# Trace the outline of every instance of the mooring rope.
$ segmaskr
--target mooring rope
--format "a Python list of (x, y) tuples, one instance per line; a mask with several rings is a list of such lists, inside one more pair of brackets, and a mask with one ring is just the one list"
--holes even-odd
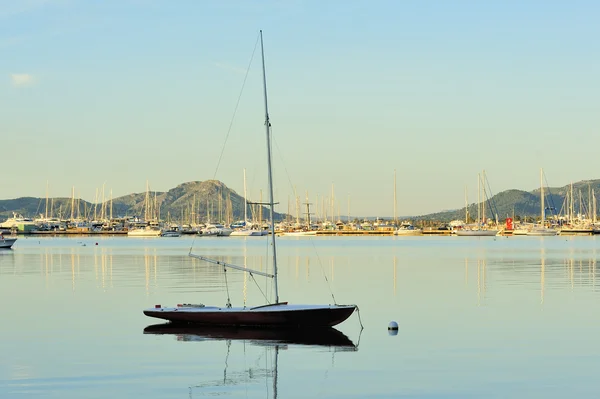
[(364, 328), (361, 318), (360, 314), (360, 310), (358, 306), (356, 305), (355, 304), (357, 312), (359, 320), (359, 321), (361, 328), (361, 333)]

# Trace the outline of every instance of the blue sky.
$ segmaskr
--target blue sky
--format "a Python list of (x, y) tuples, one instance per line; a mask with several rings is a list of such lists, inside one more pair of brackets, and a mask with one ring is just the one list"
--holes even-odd
[[(284, 212), (294, 191), (320, 205), (334, 187), (336, 213), (356, 215), (392, 216), (394, 169), (397, 173), (398, 214), (415, 215), (463, 206), (465, 185), (473, 202), (476, 198), (477, 174), (485, 169), (494, 193), (511, 188), (530, 190), (539, 186), (539, 167), (543, 167), (550, 185), (557, 186), (574, 181), (598, 178), (600, 80), (599, 3), (588, 1), (284, 1), (195, 1), (109, 0), (100, 2), (69, 0), (0, 0), (0, 124), (3, 164), (10, 173), (0, 173), (0, 199), (45, 195), (47, 183), (51, 196), (70, 196), (72, 186), (83, 199), (94, 200), (96, 189), (103, 186), (115, 196), (144, 191), (147, 179), (152, 189), (165, 191), (183, 182), (216, 178), (239, 192), (243, 192), (242, 169), (247, 168), (249, 197), (266, 196), (262, 85), (258, 52), (250, 61), (260, 28), (264, 32), (270, 112), (275, 140), (276, 199)], [(228, 140), (227, 133), (248, 65), (248, 76)]]

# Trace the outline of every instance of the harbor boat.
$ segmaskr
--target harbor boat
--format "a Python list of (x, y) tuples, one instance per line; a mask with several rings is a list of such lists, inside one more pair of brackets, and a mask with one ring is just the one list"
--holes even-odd
[[(484, 170), (483, 175), (483, 186), (482, 183), (482, 178), (480, 174), (478, 174), (478, 190), (477, 213), (477, 219), (475, 224), (465, 225), (455, 229), (454, 232), (456, 236), (495, 236), (499, 233), (498, 229), (489, 228), (486, 224), (485, 219), (486, 212), (485, 211), (485, 204), (486, 196), (485, 183), (486, 179)], [(469, 220), (467, 191), (465, 187), (465, 221)], [(455, 227), (459, 227), (459, 224), (455, 223)], [(483, 196), (480, 200), (480, 196), (483, 192)]]
[(166, 230), (168, 231), (164, 231), (161, 235), (163, 237), (180, 237), (181, 235), (182, 234), (178, 231), (172, 230)]
[(17, 240), (17, 238), (15, 237), (7, 237), (0, 233), (0, 249), (10, 249)]
[(222, 236), (222, 237), (231, 235), (233, 231), (233, 229), (224, 226), (223, 224), (218, 223), (216, 224), (207, 224), (205, 228), (201, 230), (201, 235), (204, 236)]
[(239, 229), (233, 229), (233, 230), (230, 235), (233, 236), (261, 236), (263, 235), (261, 231), (259, 230), (247, 228), (243, 228)]
[(269, 202), (269, 222), (271, 244), (269, 245), (272, 257), (272, 273), (255, 270), (194, 254), (190, 249), (189, 256), (198, 259), (223, 267), (224, 271), (230, 269), (239, 270), (247, 273), (273, 279), (274, 302), (252, 307), (233, 307), (228, 299), (226, 305), (222, 307), (199, 304), (180, 304), (174, 307), (164, 307), (159, 304), (152, 308), (146, 309), (142, 312), (147, 316), (177, 323), (190, 323), (217, 326), (252, 326), (264, 328), (302, 328), (329, 327), (339, 324), (350, 317), (359, 308), (355, 305), (324, 304), (320, 305), (294, 305), (279, 300), (277, 265), (277, 253), (274, 217), (274, 198), (271, 147), (272, 149), (271, 126), (268, 109), (266, 77), (262, 31), (260, 32), (266, 138), (266, 149)]
[(536, 226), (526, 233), (527, 236), (555, 236), (558, 234), (558, 230), (544, 226)]
[(394, 231), (394, 235), (403, 236), (407, 236), (422, 235), (423, 231), (422, 229), (414, 227), (413, 225), (407, 222), (406, 223), (402, 223), (400, 227), (396, 230)]
[(288, 236), (316, 236), (318, 231), (314, 230), (296, 230), (294, 231), (286, 231), (281, 233), (281, 235)]
[(161, 236), (162, 232), (159, 228), (152, 227), (150, 226), (145, 226), (147, 227), (133, 228), (134, 229), (128, 231), (127, 234), (128, 236), (139, 237), (157, 237)]
[(543, 173), (543, 169), (540, 169), (540, 193), (541, 215), (540, 224), (533, 227), (527, 233), (528, 236), (556, 236), (559, 232), (558, 230), (550, 227), (547, 227), (545, 223), (545, 198), (544, 194)]
[(247, 199), (246, 176), (246, 171), (244, 168), (243, 172), (244, 192), (244, 220), (238, 224), (235, 228), (231, 224), (232, 232), (229, 234), (232, 236), (263, 236), (261, 230), (251, 228), (251, 226), (249, 226), (247, 212), (248, 204)]
[(465, 229), (456, 230), (455, 233), (458, 236), (495, 236), (498, 234), (499, 230), (489, 229), (473, 229), (463, 228)]
[(17, 213), (13, 212), (13, 217), (9, 218), (5, 221), (0, 224), (0, 228), (4, 229), (15, 230), (21, 233), (29, 233), (37, 229), (37, 225), (33, 219), (25, 217)]

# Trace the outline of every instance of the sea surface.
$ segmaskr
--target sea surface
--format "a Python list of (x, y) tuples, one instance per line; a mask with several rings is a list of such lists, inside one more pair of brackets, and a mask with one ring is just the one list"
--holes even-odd
[[(145, 331), (148, 326), (163, 323), (143, 315), (142, 310), (158, 304), (199, 303), (225, 306), (228, 296), (234, 305), (259, 305), (273, 299), (272, 281), (219, 267), (188, 257), (189, 251), (255, 269), (270, 270), (269, 241), (266, 237), (190, 238), (66, 237), (20, 238), (11, 250), (0, 251), (0, 398), (199, 398), (203, 397), (268, 398), (534, 398), (597, 397), (600, 390), (600, 293), (597, 285), (599, 237), (385, 237), (282, 237), (277, 240), (280, 300), (292, 303), (323, 303), (358, 304), (360, 311), (338, 326), (342, 338), (312, 337), (310, 346), (297, 337), (288, 341), (249, 339), (241, 334), (212, 340), (196, 330)], [(387, 330), (391, 320), (400, 326), (395, 336)]]

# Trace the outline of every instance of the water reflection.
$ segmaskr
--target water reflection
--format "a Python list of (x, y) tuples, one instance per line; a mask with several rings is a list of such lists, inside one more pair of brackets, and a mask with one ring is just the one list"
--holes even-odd
[(243, 327), (196, 326), (188, 324), (164, 323), (148, 326), (143, 330), (143, 334), (174, 335), (178, 341), (192, 341), (199, 342), (213, 340), (242, 340), (254, 345), (291, 345), (325, 347), (355, 351), (359, 348), (345, 334), (334, 328), (288, 329), (274, 329)]
[[(591, 254), (583, 253), (578, 253), (571, 249), (567, 256), (557, 256), (556, 251), (552, 248), (541, 247), (530, 255), (518, 253), (500, 257), (489, 254), (475, 258), (464, 257), (464, 285), (469, 286), (472, 273), (476, 273), (476, 292), (478, 306), (485, 302), (488, 286), (509, 285), (531, 286), (534, 282), (539, 292), (539, 298), (540, 304), (544, 304), (549, 289), (555, 289), (568, 288), (574, 290), (578, 287), (590, 287), (596, 292), (597, 261), (595, 248)], [(476, 270), (473, 268), (476, 260)]]
[[(275, 329), (231, 327), (219, 327), (184, 325), (167, 323), (147, 326), (144, 330), (144, 334), (174, 335), (177, 341), (188, 342), (226, 341), (227, 349), (224, 361), (223, 379), (205, 381), (189, 387), (189, 395), (191, 399), (196, 391), (200, 396), (211, 395), (219, 396), (225, 394), (233, 394), (234, 387), (252, 382), (271, 379), (272, 388), (272, 398), (278, 398), (278, 373), (279, 349), (287, 349), (291, 346), (325, 348), (332, 350), (332, 366), (334, 366), (334, 354), (339, 351), (348, 352), (356, 352), (359, 348), (346, 335), (334, 328), (292, 329)], [(244, 371), (229, 371), (229, 359), (231, 351), (231, 345), (232, 341), (239, 341), (250, 345), (263, 347), (274, 358), (269, 366), (269, 361), (265, 358), (265, 367), (246, 366), (246, 349), (244, 349)]]

